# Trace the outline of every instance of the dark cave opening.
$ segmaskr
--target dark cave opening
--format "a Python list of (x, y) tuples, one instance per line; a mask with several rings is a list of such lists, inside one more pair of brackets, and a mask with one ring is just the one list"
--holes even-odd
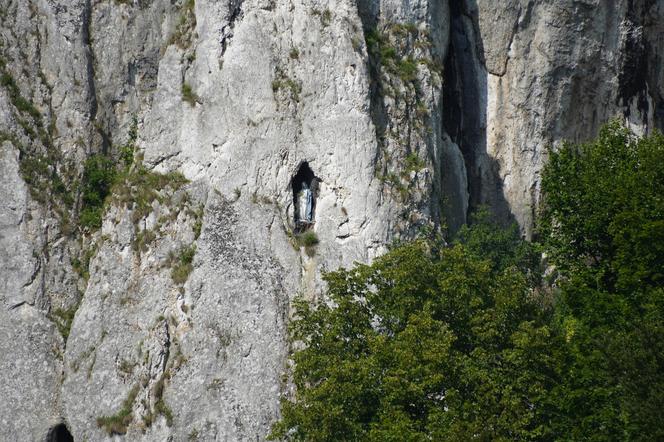
[(293, 193), (293, 218), (296, 232), (300, 232), (308, 229), (312, 227), (315, 221), (315, 211), (316, 201), (318, 194), (318, 179), (307, 162), (303, 162), (299, 167), (297, 172), (291, 180), (291, 186)]
[(48, 433), (46, 438), (46, 442), (72, 442), (74, 441), (73, 437), (64, 423), (60, 423), (50, 429)]

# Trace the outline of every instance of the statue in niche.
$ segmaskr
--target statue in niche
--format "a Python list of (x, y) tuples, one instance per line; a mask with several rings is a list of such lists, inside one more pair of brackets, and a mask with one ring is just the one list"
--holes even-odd
[(313, 223), (313, 193), (306, 182), (302, 184), (302, 189), (300, 192), (298, 199), (298, 203), (300, 213), (298, 217), (301, 222), (308, 223)]
[(291, 178), (291, 185), (293, 193), (293, 214), (295, 229), (297, 232), (311, 228), (315, 222), (316, 201), (318, 190), (318, 180), (306, 161), (300, 165), (297, 173)]

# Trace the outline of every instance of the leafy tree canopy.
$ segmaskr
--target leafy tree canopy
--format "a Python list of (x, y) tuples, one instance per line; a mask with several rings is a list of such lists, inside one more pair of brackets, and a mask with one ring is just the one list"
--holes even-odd
[[(275, 426), (273, 437), (294, 440), (373, 440), (377, 441), (430, 440), (510, 440), (543, 437), (548, 433), (544, 395), (557, 381), (560, 369), (554, 354), (555, 341), (546, 322), (546, 315), (538, 306), (529, 289), (527, 274), (515, 264), (523, 264), (524, 244), (507, 239), (517, 231), (500, 232), (498, 238), (488, 238), (487, 225), (463, 231), (468, 244), (445, 247), (439, 242), (421, 240), (398, 247), (369, 265), (359, 265), (351, 270), (343, 269), (326, 275), (330, 302), (314, 307), (302, 299), (296, 303), (297, 318), (291, 324), (292, 339), (301, 347), (294, 354), (293, 379), (298, 391), (293, 401), (283, 400), (283, 420)], [(505, 245), (499, 264), (480, 257), (473, 248), (486, 241)]]
[(562, 271), (570, 270), (572, 274), (584, 273), (595, 279), (592, 284), (596, 289), (627, 293), (654, 286), (661, 286), (664, 282), (664, 135), (657, 133), (649, 137), (637, 138), (627, 129), (614, 122), (604, 127), (595, 141), (580, 145), (565, 144), (558, 152), (551, 152), (549, 162), (543, 171), (542, 186), (544, 201), (539, 231), (547, 252)]
[(616, 122), (603, 128), (595, 141), (577, 146), (568, 144), (550, 155), (550, 160), (543, 172), (542, 185), (544, 201), (539, 230), (544, 249), (561, 272), (557, 320), (567, 339), (571, 364), (556, 400), (563, 416), (558, 422), (557, 431), (574, 439), (603, 440), (664, 440), (664, 327), (664, 137), (659, 133), (640, 139)]

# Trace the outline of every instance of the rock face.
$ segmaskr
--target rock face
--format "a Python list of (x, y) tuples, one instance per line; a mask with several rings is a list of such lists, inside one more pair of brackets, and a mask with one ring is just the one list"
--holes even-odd
[(452, 54), (446, 66), (452, 88), (442, 113), (447, 115), (447, 130), (461, 148), (467, 163), (471, 205), (488, 204), (496, 208), (506, 218), (515, 217), (527, 235), (531, 235), (539, 194), (539, 173), (546, 158), (546, 148), (565, 140), (581, 142), (594, 136), (601, 125), (613, 118), (624, 120), (638, 133), (662, 127), (664, 123), (664, 65), (662, 61), (664, 25), (661, 19), (664, 12), (664, 1), (618, 1), (614, 2), (561, 0), (549, 2), (523, 0), (481, 1), (452, 2)]
[[(0, 440), (43, 440), (63, 422), (76, 440), (102, 440), (124, 435), (128, 440), (263, 440), (278, 413), (279, 397), (288, 393), (286, 328), (293, 296), (320, 297), (323, 271), (375, 258), (395, 239), (412, 237), (423, 229), (459, 228), (471, 208), (488, 203), (506, 222), (515, 218), (530, 236), (538, 200), (539, 176), (548, 145), (591, 138), (609, 118), (622, 118), (639, 132), (664, 125), (664, 1), (527, 1), (272, 0), (1, 0), (0, 188), (4, 203), (0, 207), (0, 366), (3, 372)], [(110, 159), (123, 171), (106, 202), (100, 229), (83, 228), (78, 215), (88, 202), (80, 195), (90, 178), (84, 171), (85, 159), (94, 154)], [(304, 243), (294, 219), (293, 179), (305, 162), (317, 179), (314, 231), (319, 244)]]

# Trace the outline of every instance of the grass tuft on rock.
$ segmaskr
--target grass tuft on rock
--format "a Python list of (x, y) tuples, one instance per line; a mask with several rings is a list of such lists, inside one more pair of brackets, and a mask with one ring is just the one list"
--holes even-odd
[(181, 248), (177, 254), (172, 253), (169, 257), (169, 261), (172, 267), (171, 276), (174, 282), (179, 285), (184, 284), (193, 270), (193, 261), (196, 251), (196, 245), (190, 244), (192, 245)]
[(75, 314), (78, 308), (78, 304), (74, 305), (67, 309), (57, 308), (52, 310), (49, 316), (53, 321), (58, 329), (66, 344), (66, 342), (70, 333), (71, 326), (73, 322)]
[(188, 83), (183, 83), (181, 91), (182, 95), (182, 100), (186, 102), (193, 107), (199, 102), (199, 98), (192, 88)]
[(96, 421), (98, 427), (103, 429), (110, 435), (121, 435), (126, 434), (128, 426), (133, 420), (132, 408), (139, 391), (139, 386), (135, 385), (129, 392), (127, 398), (123, 401), (122, 408), (115, 414), (111, 416), (106, 416), (98, 417)]
[(315, 246), (320, 242), (315, 232), (309, 230), (301, 234), (297, 235), (297, 241), (300, 246), (309, 247)]

